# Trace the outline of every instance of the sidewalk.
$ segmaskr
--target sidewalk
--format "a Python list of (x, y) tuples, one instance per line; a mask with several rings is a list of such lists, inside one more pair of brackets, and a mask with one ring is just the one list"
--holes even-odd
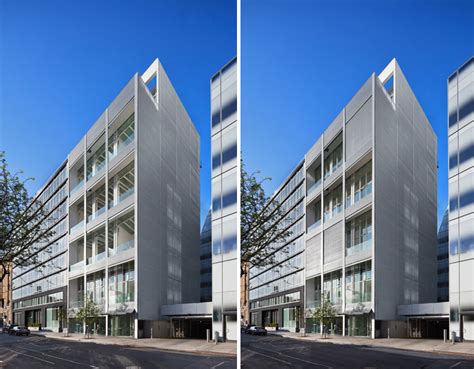
[(452, 344), (449, 342), (444, 343), (443, 340), (427, 339), (394, 338), (388, 339), (384, 338), (374, 339), (359, 337), (353, 337), (331, 336), (325, 339), (321, 338), (320, 334), (308, 334), (304, 338), (301, 333), (284, 332), (277, 331), (268, 333), (288, 338), (325, 343), (366, 346), (397, 349), (418, 351), (445, 354), (453, 354), (474, 356), (474, 342), (465, 342)]
[(230, 356), (236, 356), (237, 348), (236, 342), (220, 342), (216, 345), (212, 342), (207, 342), (206, 340), (194, 339), (179, 339), (157, 338), (152, 339), (148, 338), (137, 339), (125, 337), (115, 337), (95, 336), (89, 339), (80, 334), (70, 334), (66, 337), (63, 333), (49, 332), (40, 331), (38, 332), (31, 332), (31, 335), (41, 336), (54, 339), (110, 345), (114, 345), (130, 347), (147, 348), (153, 348), (162, 350), (204, 354)]

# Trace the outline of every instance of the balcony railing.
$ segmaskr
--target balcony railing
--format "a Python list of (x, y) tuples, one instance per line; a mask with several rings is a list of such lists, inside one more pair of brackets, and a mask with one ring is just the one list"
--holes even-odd
[(70, 228), (70, 232), (71, 234), (81, 229), (84, 225), (84, 221), (83, 220), (81, 221), (72, 227)]
[(307, 232), (311, 232), (313, 230), (317, 228), (321, 225), (321, 219), (318, 220), (309, 226), (308, 225)]
[(80, 271), (84, 266), (84, 260), (83, 260), (69, 266), (69, 272), (73, 273), (74, 272)]
[(88, 181), (97, 175), (105, 166), (105, 160), (104, 160), (101, 162), (96, 164), (95, 169), (91, 169), (93, 170), (87, 174), (87, 181)]
[(100, 253), (95, 255), (96, 256), (88, 257), (87, 260), (87, 264), (89, 265), (102, 260), (104, 259), (106, 254), (104, 250), (103, 252)]
[(109, 248), (109, 256), (113, 256), (121, 253), (125, 251), (134, 247), (134, 240), (132, 239), (117, 246), (117, 248), (113, 249)]
[(332, 168), (328, 169), (330, 170), (325, 171), (324, 176), (324, 180), (325, 180), (339, 168), (342, 164), (342, 159), (334, 163), (333, 164)]
[(339, 213), (342, 211), (342, 204), (340, 203), (338, 204), (331, 209), (333, 210), (325, 211), (324, 214), (324, 222), (328, 221), (334, 217)]
[(358, 244), (355, 244), (346, 248), (346, 256), (350, 256), (360, 252), (369, 250), (371, 249), (371, 245), (372, 239), (370, 238)]
[(102, 214), (105, 212), (105, 207), (102, 207), (94, 213), (93, 212), (90, 216), (89, 214), (87, 221), (89, 222), (97, 218)]
[(317, 189), (320, 185), (322, 181), (323, 180), (319, 179), (312, 185), (311, 185), (307, 191), (307, 195), (309, 195)]
[(131, 142), (133, 142), (134, 138), (134, 131), (127, 139), (121, 142), (118, 142), (114, 149), (114, 151), (108, 151), (108, 157), (109, 161), (116, 157), (117, 156), (126, 149)]
[(355, 204), (367, 196), (372, 193), (372, 184), (373, 183), (369, 182), (359, 190), (355, 192), (353, 197), (351, 196), (347, 196), (346, 199), (346, 208), (347, 208)]
[(84, 180), (81, 180), (80, 182), (76, 184), (76, 186), (72, 189), (70, 191), (70, 196), (72, 196), (83, 188), (84, 182)]
[(347, 303), (352, 303), (371, 302), (371, 280), (364, 280), (366, 281), (361, 281), (351, 284), (346, 287), (346, 299)]

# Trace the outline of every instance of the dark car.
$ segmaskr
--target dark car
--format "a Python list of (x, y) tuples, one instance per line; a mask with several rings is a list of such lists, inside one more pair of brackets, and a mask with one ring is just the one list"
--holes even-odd
[(11, 334), (12, 331), (14, 327), (19, 326), (16, 324), (10, 324), (7, 328), (7, 329), (6, 333)]
[(23, 326), (16, 326), (14, 327), (13, 327), (10, 334), (13, 335), (17, 336), (24, 335), (29, 336), (30, 334), (30, 330), (27, 328)]
[(256, 326), (252, 324), (249, 324), (247, 325), (242, 328), (242, 332), (248, 334), (249, 332), (249, 330), (250, 328)]
[(252, 326), (248, 329), (248, 333), (252, 335), (265, 335), (267, 334), (267, 330), (265, 328), (256, 326)]

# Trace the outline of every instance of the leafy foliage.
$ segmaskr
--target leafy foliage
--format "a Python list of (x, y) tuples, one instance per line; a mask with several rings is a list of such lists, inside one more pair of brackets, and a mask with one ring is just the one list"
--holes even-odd
[(313, 312), (313, 317), (316, 321), (321, 322), (323, 329), (321, 330), (321, 334), (324, 338), (327, 332), (327, 328), (335, 319), (336, 313), (335, 309), (328, 296), (324, 296), (322, 300), (320, 305), (315, 308)]
[(262, 184), (272, 178), (266, 177), (259, 181), (256, 177), (260, 172), (249, 174), (246, 170), (243, 162), (241, 162), (241, 276), (247, 273), (246, 263), (253, 267), (257, 266), (262, 267), (276, 264), (275, 251), (283, 245), (291, 235), (291, 232), (287, 230), (287, 227), (293, 220), (285, 216), (280, 204), (276, 199), (267, 197), (263, 188)]
[(84, 321), (86, 325), (87, 333), (87, 337), (90, 337), (90, 331), (93, 324), (98, 318), (100, 313), (99, 309), (93, 300), (89, 299), (86, 299), (84, 306), (79, 309), (76, 314), (76, 318), (80, 321)]
[(28, 178), (23, 181), (19, 178), (20, 172), (14, 174), (10, 173), (4, 152), (0, 152), (0, 283), (11, 271), (11, 266), (22, 267), (33, 265), (38, 262), (37, 251), (45, 245), (54, 234), (46, 228), (49, 222), (43, 222), (46, 215), (46, 211), (42, 203), (37, 199), (34, 201), (28, 194), (25, 183), (33, 178)]

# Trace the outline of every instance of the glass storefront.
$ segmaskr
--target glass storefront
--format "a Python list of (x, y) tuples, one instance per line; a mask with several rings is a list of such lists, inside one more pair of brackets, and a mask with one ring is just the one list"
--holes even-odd
[(114, 336), (133, 336), (134, 332), (134, 320), (131, 314), (124, 315), (109, 316), (109, 335)]
[(46, 324), (45, 328), (50, 329), (56, 331), (59, 329), (59, 307), (54, 307), (56, 308), (46, 308), (46, 313), (45, 311), (46, 318), (45, 320)]
[(71, 333), (83, 333), (83, 322), (74, 318), (70, 318), (69, 320), (68, 318), (68, 332)]
[(295, 331), (296, 330), (297, 320), (297, 309), (296, 307), (292, 307), (290, 308), (284, 308), (283, 311), (283, 328), (287, 329), (291, 331)]
[(369, 336), (371, 332), (371, 325), (372, 321), (367, 314), (362, 315), (348, 316), (346, 318), (346, 325), (347, 335), (352, 336)]

